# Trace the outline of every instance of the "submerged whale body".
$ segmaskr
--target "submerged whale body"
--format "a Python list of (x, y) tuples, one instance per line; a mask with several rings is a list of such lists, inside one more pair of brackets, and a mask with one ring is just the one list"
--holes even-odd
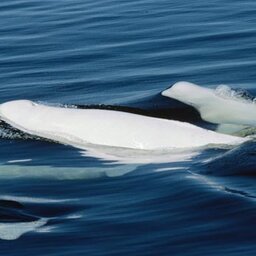
[(20, 100), (16, 101), (11, 101), (0, 105), (0, 118), (12, 126), (24, 132), (81, 148), (86, 148), (86, 145), (90, 144), (146, 150), (184, 148), (188, 148), (205, 146), (209, 144), (222, 144), (235, 145), (243, 142), (247, 139), (221, 134), (198, 127), (191, 124), (177, 121), (155, 118), (117, 111), (106, 110), (63, 108), (38, 104), (28, 100)]
[(187, 82), (177, 82), (172, 87), (162, 92), (162, 95), (171, 98), (178, 100), (193, 107), (197, 109), (201, 116), (203, 120), (213, 123), (218, 124), (224, 124), (227, 129), (240, 130), (246, 127), (256, 126), (256, 105), (251, 101), (253, 100), (245, 99), (237, 94), (228, 87), (224, 86), (217, 88), (217, 90), (203, 87)]

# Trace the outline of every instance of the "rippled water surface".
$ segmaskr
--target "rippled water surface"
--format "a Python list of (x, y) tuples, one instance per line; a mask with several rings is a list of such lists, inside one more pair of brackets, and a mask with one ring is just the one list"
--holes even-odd
[[(214, 148), (179, 159), (169, 155), (143, 155), (142, 161), (116, 161), (117, 159), (96, 158), (78, 149), (26, 135), (5, 125), (0, 126), (0, 242), (1, 255), (166, 255), (256, 255), (255, 158), (256, 144), (252, 141), (233, 149)], [(80, 107), (114, 108), (136, 113), (181, 120), (204, 126), (198, 114), (192, 109), (161, 96), (160, 92), (178, 81), (188, 81), (214, 88), (220, 84), (226, 84), (234, 88), (242, 88), (256, 96), (256, 1), (231, 1), (147, 0), (136, 1), (92, 0), (26, 0), (1, 0), (0, 5), (0, 103), (16, 99), (28, 99), (56, 105), (71, 104)], [(123, 151), (128, 159), (134, 152)]]

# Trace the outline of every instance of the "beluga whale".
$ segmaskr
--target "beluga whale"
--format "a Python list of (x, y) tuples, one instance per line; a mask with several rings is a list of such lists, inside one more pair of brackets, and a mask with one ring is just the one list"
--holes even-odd
[[(228, 145), (236, 145), (244, 142), (248, 139), (219, 133), (201, 128), (189, 123), (172, 120), (162, 119), (124, 112), (111, 110), (66, 108), (46, 105), (37, 103), (29, 100), (17, 100), (0, 104), (0, 119), (23, 132), (77, 147), (85, 149), (89, 145), (99, 145), (124, 148), (148, 150), (171, 149), (182, 149), (198, 147), (203, 147), (209, 145), (223, 144)], [(206, 90), (204, 95), (211, 94), (211, 91)]]
[(217, 89), (206, 88), (189, 82), (177, 82), (171, 87), (163, 91), (161, 95), (174, 99), (191, 106), (195, 108), (200, 114), (202, 119), (209, 122), (217, 124), (237, 125), (241, 127), (252, 126), (256, 126), (256, 105), (253, 100), (243, 98), (235, 91), (225, 85), (217, 87)]

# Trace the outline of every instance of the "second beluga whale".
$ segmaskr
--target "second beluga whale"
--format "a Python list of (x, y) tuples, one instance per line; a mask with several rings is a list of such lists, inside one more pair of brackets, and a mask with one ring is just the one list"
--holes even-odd
[(163, 91), (161, 95), (174, 99), (191, 106), (198, 110), (203, 120), (213, 123), (218, 124), (225, 124), (245, 126), (256, 126), (256, 104), (252, 101), (241, 97), (228, 87), (226, 86), (222, 86), (215, 89), (207, 88), (188, 82), (177, 82), (171, 87)]

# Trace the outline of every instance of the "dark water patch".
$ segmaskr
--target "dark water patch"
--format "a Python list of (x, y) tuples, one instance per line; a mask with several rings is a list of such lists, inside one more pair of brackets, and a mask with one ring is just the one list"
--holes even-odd
[[(139, 255), (154, 255), (158, 253), (165, 255), (173, 254), (179, 255), (201, 255), (209, 250), (214, 254), (222, 255), (223, 250), (227, 255), (233, 255), (242, 250), (248, 255), (253, 255), (253, 249), (250, 245), (255, 241), (255, 231), (249, 227), (254, 223), (255, 206), (250, 202), (245, 201), (241, 197), (220, 191), (206, 184), (202, 180), (186, 178), (187, 174), (184, 170), (183, 172), (172, 172), (152, 173), (145, 175), (122, 177), (114, 179), (103, 179), (92, 182), (87, 181), (65, 182), (65, 193), (75, 198), (79, 197), (80, 201), (84, 206), (84, 217), (80, 219), (69, 220), (68, 222), (58, 221), (50, 222), (49, 226), (58, 225), (57, 230), (53, 230), (48, 233), (36, 234), (32, 236), (26, 236), (15, 242), (18, 249), (22, 247), (25, 241), (32, 240), (35, 246), (29, 249), (38, 255), (44, 255), (51, 246), (63, 248), (67, 254), (71, 254), (75, 251), (98, 255), (114, 255), (132, 253)], [(63, 191), (63, 182), (41, 182), (39, 188), (36, 183), (30, 190), (36, 195), (46, 194), (50, 195), (57, 194)], [(7, 250), (7, 245), (0, 241), (3, 251)], [(49, 189), (47, 194), (43, 185), (47, 185)], [(89, 201), (91, 207), (85, 208)], [(44, 206), (50, 208), (50, 203)], [(239, 248), (235, 247), (239, 242)]]
[(6, 200), (0, 199), (0, 207), (5, 208), (12, 207), (10, 208), (22, 209), (24, 207), (21, 203), (14, 201), (10, 200)]
[(46, 198), (44, 203), (40, 202), (40, 198), (37, 203), (36, 198), (35, 199), (33, 203), (26, 203), (27, 209), (28, 207), (31, 213), (31, 214), (45, 218), (53, 219), (56, 218), (56, 220), (61, 219), (66, 216), (72, 215), (82, 210), (85, 211), (89, 209), (90, 209), (90, 205), (87, 205), (87, 206), (79, 204), (79, 201), (74, 200), (73, 203), (68, 200), (62, 200), (53, 200), (49, 199), (48, 203)]
[(198, 164), (201, 171), (201, 173), (205, 173), (215, 175), (226, 176), (248, 176), (255, 177), (256, 173), (255, 162), (256, 164), (256, 145), (255, 141), (244, 142), (243, 144), (220, 155), (205, 163)]
[(39, 219), (40, 218), (36, 216), (29, 212), (27, 207), (26, 207), (22, 204), (18, 202), (10, 200), (5, 200), (1, 199), (0, 202), (0, 223), (4, 223), (23, 222), (29, 222), (34, 221)]
[(256, 199), (256, 196), (252, 195), (247, 192), (234, 189), (228, 188), (226, 187), (225, 189), (227, 192), (236, 194), (249, 198)]

